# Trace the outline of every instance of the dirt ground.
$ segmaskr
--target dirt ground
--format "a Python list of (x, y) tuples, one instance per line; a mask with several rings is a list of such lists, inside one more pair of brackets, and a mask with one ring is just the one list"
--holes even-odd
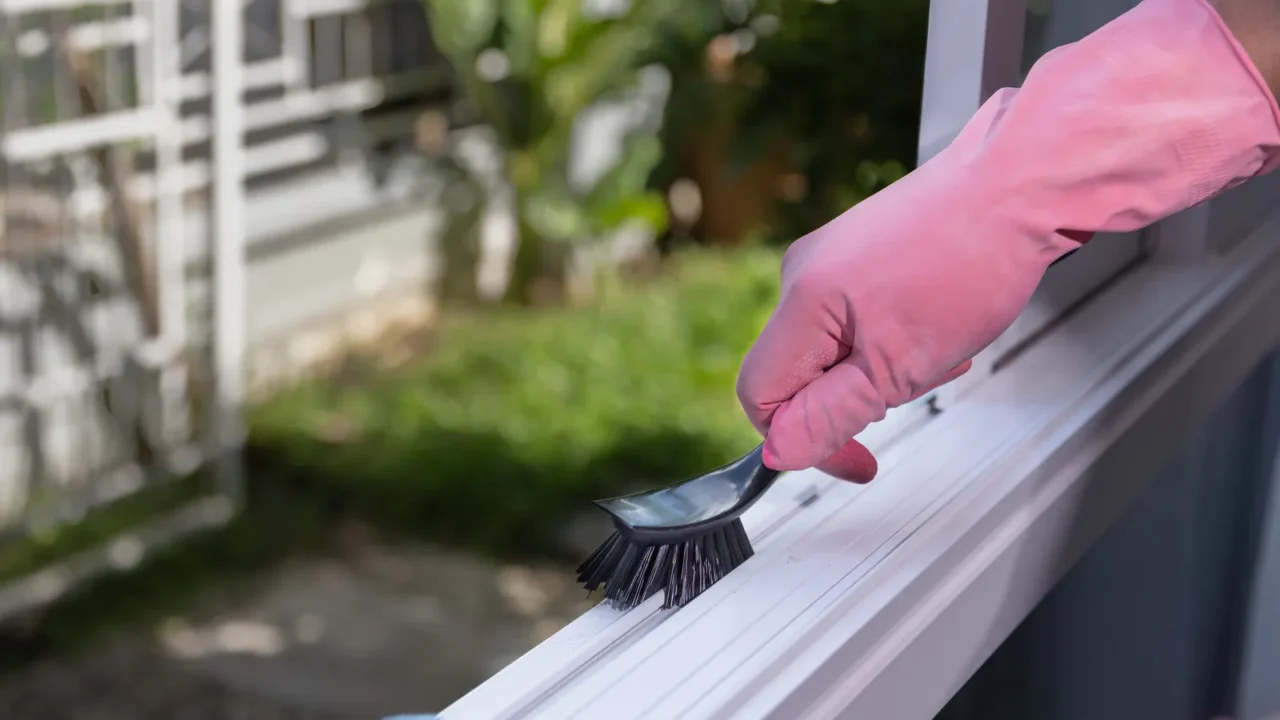
[(429, 548), (399, 548), (371, 545), (340, 558), (297, 560), (255, 581), (248, 592), (209, 601), (186, 616), (165, 619), (152, 631), (117, 637), (80, 655), (43, 662), (0, 683), (0, 718), (35, 720), (369, 720), (399, 713), (438, 711), (586, 610), (591, 604), (566, 567), (495, 564)]

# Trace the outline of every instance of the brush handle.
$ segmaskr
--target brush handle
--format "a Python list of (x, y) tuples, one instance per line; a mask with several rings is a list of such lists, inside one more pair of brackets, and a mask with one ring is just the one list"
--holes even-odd
[(704, 535), (737, 519), (769, 489), (779, 476), (780, 472), (764, 466), (761, 445), (745, 456), (715, 471), (674, 485), (596, 502), (598, 506), (613, 516), (619, 532), (634, 542), (671, 544)]
[(739, 517), (764, 495), (782, 473), (769, 467), (763, 462), (763, 443), (737, 462), (725, 467), (734, 469), (728, 481), (739, 486), (739, 499), (735, 504), (731, 517)]

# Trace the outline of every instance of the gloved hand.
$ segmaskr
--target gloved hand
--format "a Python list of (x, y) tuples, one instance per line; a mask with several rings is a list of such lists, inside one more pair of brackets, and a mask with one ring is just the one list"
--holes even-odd
[(1205, 0), (1148, 0), (1081, 41), (1049, 52), (1034, 66), (1021, 90), (1005, 89), (990, 98), (947, 149), (909, 175), (793, 244), (784, 258), (779, 305), (744, 361), (738, 380), (738, 397), (751, 420), (766, 437), (763, 459), (776, 470), (814, 467), (849, 480), (868, 481), (876, 472), (875, 459), (853, 437), (886, 412), (965, 372), (969, 359), (1009, 327), (1030, 298), (1048, 265), (1098, 232), (1130, 232), (1204, 200), (1275, 165), (1280, 142), (1275, 100), (1238, 43)]

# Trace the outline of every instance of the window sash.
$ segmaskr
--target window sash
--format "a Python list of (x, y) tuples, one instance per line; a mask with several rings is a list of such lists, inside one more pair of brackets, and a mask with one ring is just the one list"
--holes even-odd
[[(963, 0), (931, 4), (919, 151), (922, 162), (950, 143), (982, 104), (999, 89), (1020, 84), (1032, 64), (1049, 49), (1078, 40), (1135, 5), (1137, 0)], [(1023, 352), (1056, 323), (1091, 296), (1150, 256), (1154, 237), (1145, 231), (1119, 234), (1098, 234), (1090, 243), (1049, 270), (1026, 309), (1005, 333), (975, 358), (970, 373), (924, 399), (932, 410), (945, 410), (1008, 362), (1013, 353)]]
[(922, 164), (950, 144), (983, 103), (997, 90), (1020, 83), (1027, 0), (948, 0), (930, 3), (918, 160)]

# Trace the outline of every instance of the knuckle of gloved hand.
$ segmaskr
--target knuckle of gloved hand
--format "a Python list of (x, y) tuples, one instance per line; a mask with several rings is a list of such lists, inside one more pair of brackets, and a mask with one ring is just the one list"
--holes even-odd
[[(788, 439), (779, 438), (771, 444), (773, 461), (772, 468), (782, 471), (792, 471), (805, 469), (811, 467), (821, 460), (830, 455), (835, 450), (822, 448), (816, 444), (800, 441), (796, 438)], [(772, 431), (769, 436), (772, 440), (776, 436)]]
[(758, 430), (762, 432), (768, 430), (770, 420), (779, 403), (765, 401), (765, 391), (761, 385), (760, 376), (751, 368), (745, 365), (739, 373), (735, 387), (738, 401), (749, 419)]
[(765, 458), (768, 465), (775, 470), (784, 471), (803, 469), (804, 464), (796, 464), (797, 453), (794, 445), (786, 441), (771, 429), (767, 437), (765, 447)]
[(774, 455), (780, 464), (778, 470), (795, 470), (807, 468), (837, 451), (844, 441), (838, 441), (821, 427), (815, 427), (806, 414), (805, 409), (794, 404), (786, 404), (776, 412), (769, 429), (769, 438)]
[(837, 280), (836, 275), (827, 267), (820, 264), (808, 263), (799, 266), (789, 274), (779, 302), (780, 308), (794, 309), (800, 312), (813, 312), (823, 307), (835, 296), (846, 290), (846, 283)]
[(810, 249), (814, 246), (817, 235), (816, 231), (799, 238), (790, 244), (783, 255), (780, 268), (781, 274), (784, 279), (789, 277), (810, 253)]
[(736, 379), (735, 390), (737, 397), (744, 410), (750, 412), (755, 404), (750, 371), (745, 364), (739, 371)]

